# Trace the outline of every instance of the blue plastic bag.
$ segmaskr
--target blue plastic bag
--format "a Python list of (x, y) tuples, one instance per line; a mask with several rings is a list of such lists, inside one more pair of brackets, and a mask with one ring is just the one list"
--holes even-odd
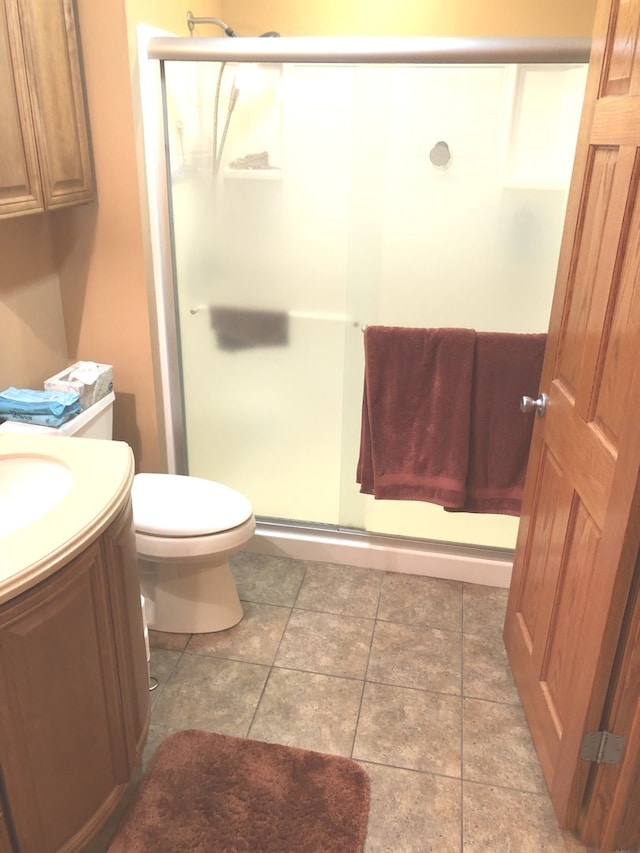
[(79, 402), (80, 393), (76, 392), (34, 390), (11, 387), (0, 393), (0, 414), (7, 416), (24, 414), (31, 415), (42, 415), (59, 417), (74, 414), (81, 410)]

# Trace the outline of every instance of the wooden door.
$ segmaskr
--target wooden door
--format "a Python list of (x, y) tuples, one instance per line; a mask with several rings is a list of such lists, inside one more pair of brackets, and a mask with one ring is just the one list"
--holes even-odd
[(624, 737), (626, 746), (619, 764), (602, 763), (593, 767), (587, 800), (581, 814), (578, 829), (580, 836), (587, 845), (600, 846), (605, 850), (637, 849), (640, 841), (640, 590), (640, 561), (637, 561), (631, 595), (628, 600), (621, 641), (613, 672), (612, 689), (608, 695), (602, 728)]
[(585, 732), (601, 729), (640, 541), (640, 289), (640, 66), (640, 0), (599, 0), (584, 111), (579, 136), (540, 391), (549, 395), (545, 416), (536, 419), (505, 627), (505, 644), (560, 826), (580, 832), (589, 803), (591, 764), (579, 757)]

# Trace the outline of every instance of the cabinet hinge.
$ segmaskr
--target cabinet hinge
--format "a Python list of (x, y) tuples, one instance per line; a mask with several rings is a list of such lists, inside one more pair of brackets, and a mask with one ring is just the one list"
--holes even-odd
[(584, 760), (599, 763), (616, 764), (620, 761), (625, 745), (625, 741), (624, 737), (605, 731), (600, 732), (587, 732), (584, 737), (580, 754), (580, 758)]

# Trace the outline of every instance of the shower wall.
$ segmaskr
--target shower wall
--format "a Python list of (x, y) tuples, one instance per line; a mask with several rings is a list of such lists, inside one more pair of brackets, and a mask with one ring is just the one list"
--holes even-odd
[[(509, 517), (450, 514), (426, 503), (381, 501), (360, 494), (355, 479), (359, 443), (363, 372), (363, 327), (368, 324), (469, 327), (484, 331), (546, 332), (587, 66), (410, 66), (286, 64), (259, 65), (165, 62), (167, 128), (188, 473), (223, 481), (250, 496), (257, 515), (417, 538), (513, 548), (518, 520)], [(428, 156), (439, 141), (447, 143), (452, 159), (438, 166)], [(217, 148), (228, 126), (218, 166), (214, 163), (214, 107), (218, 87)], [(250, 158), (270, 168), (245, 168)]]

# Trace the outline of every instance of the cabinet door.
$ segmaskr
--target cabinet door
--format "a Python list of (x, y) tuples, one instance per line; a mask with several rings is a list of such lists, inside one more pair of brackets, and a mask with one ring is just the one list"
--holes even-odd
[(21, 850), (42, 853), (56, 850), (89, 820), (98, 805), (108, 797), (113, 788), (119, 756), (118, 743), (113, 745), (106, 692), (100, 665), (103, 637), (109, 635), (109, 622), (100, 601), (103, 597), (95, 582), (100, 573), (100, 549), (96, 544), (51, 578), (0, 609), (0, 758), (8, 805)]
[(93, 177), (82, 81), (78, 34), (73, 0), (17, 0), (19, 6), (22, 36), (31, 96), (45, 207), (52, 208), (90, 201), (93, 197)]
[(11, 821), (21, 853), (52, 853), (61, 849), (80, 849), (108, 818), (133, 777), (136, 763), (142, 752), (149, 722), (148, 679), (130, 503), (101, 538), (57, 573), (0, 608), (0, 772)]
[(0, 114), (3, 118), (0, 122), (0, 215), (13, 215), (43, 210), (44, 208), (26, 74), (25, 61), (22, 45), (18, 12), (15, 0), (4, 0), (0, 9)]
[[(109, 600), (109, 608), (114, 628), (113, 645), (117, 670), (115, 674), (118, 691), (120, 722), (117, 734), (123, 742), (122, 759), (119, 781), (126, 782), (130, 779), (131, 772), (141, 757), (148, 730), (150, 709), (148, 665), (147, 665), (132, 507), (130, 501), (128, 507), (124, 510), (102, 538), (101, 543)], [(115, 709), (110, 719), (115, 719)]]
[(10, 839), (4, 816), (0, 805), (0, 853), (13, 853), (14, 848)]

